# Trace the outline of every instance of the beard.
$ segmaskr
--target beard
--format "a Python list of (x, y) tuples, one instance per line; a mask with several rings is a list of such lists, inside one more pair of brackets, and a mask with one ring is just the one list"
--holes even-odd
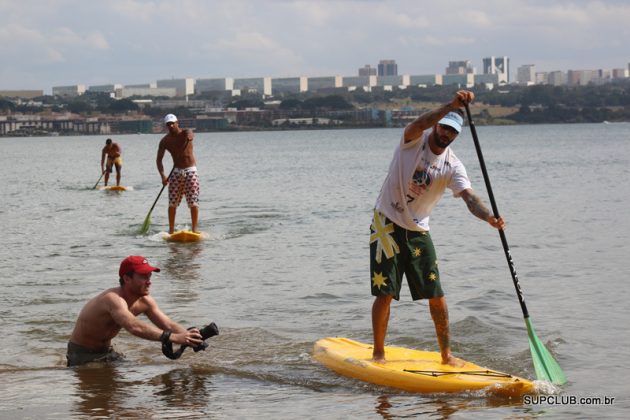
[(439, 136), (437, 130), (433, 132), (434, 138), (434, 143), (440, 148), (444, 149), (448, 147), (452, 142), (453, 140), (446, 136)]

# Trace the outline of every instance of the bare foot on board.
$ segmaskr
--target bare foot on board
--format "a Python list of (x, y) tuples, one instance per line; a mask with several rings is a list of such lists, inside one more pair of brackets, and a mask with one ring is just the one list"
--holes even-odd
[(386, 362), (386, 361), (384, 353), (373, 353), (372, 362), (379, 364), (385, 364)]
[(442, 359), (442, 364), (447, 364), (447, 365), (460, 368), (464, 366), (466, 362), (461, 359), (455, 357), (451, 355), (450, 354), (446, 360)]

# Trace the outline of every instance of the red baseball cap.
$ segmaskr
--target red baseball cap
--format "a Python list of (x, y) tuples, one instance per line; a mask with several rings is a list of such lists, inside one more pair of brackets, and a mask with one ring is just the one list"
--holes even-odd
[(161, 272), (160, 268), (155, 267), (151, 266), (146, 258), (142, 256), (129, 256), (121, 262), (119, 270), (119, 275), (121, 278), (125, 274), (133, 272), (141, 274), (147, 274), (153, 272)]

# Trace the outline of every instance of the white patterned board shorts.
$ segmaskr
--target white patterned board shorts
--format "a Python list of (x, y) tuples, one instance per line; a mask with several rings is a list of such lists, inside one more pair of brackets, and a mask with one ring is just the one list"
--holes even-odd
[(169, 207), (178, 207), (181, 202), (183, 194), (185, 194), (187, 203), (190, 208), (199, 206), (199, 200), (200, 184), (197, 172), (196, 167), (184, 168), (186, 169), (175, 168), (169, 179), (168, 189), (169, 193)]

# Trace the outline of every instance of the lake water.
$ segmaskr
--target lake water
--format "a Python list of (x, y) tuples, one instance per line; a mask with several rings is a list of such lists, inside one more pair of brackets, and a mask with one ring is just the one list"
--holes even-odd
[[(508, 223), (506, 234), (536, 333), (562, 366), (569, 381), (558, 394), (580, 398), (615, 397), (613, 406), (530, 404), (478, 395), (414, 395), (341, 377), (311, 360), (312, 343), (325, 336), (344, 336), (370, 343), (371, 337), (368, 241), (371, 212), (402, 129), (225, 133), (197, 133), (195, 147), (201, 181), (200, 227), (210, 238), (197, 244), (166, 244), (158, 235), (167, 229), (167, 199), (164, 193), (152, 214), (152, 230), (146, 237), (136, 234), (162, 186), (154, 164), (160, 135), (113, 136), (124, 150), (123, 184), (134, 190), (114, 194), (92, 189), (100, 174), (100, 152), (106, 137), (0, 138), (1, 221), (4, 246), (0, 263), (0, 311), (4, 344), (0, 357), (0, 418), (396, 418), (424, 416), (434, 418), (626, 418), (630, 405), (627, 361), (630, 357), (629, 310), (630, 156), (630, 124), (477, 127), (499, 210)], [(455, 355), (488, 367), (534, 379), (526, 330), (497, 232), (469, 214), (463, 202), (447, 192), (433, 213), (431, 226), (449, 306)], [(154, 276), (151, 291), (165, 313), (186, 326), (216, 322), (221, 331), (204, 353), (186, 352), (180, 360), (170, 361), (161, 354), (159, 343), (142, 340), (123, 331), (113, 342), (129, 361), (119, 366), (75, 369), (65, 368), (65, 347), (78, 313), (87, 299), (118, 283), (117, 270), (122, 257), (137, 254), (146, 256), (163, 270)], [(412, 301), (405, 286), (400, 302), (393, 302), (387, 344), (438, 350), (427, 303)], [(466, 129), (452, 147), (466, 166), (476, 191), (488, 202), (470, 132)], [(178, 209), (177, 226), (189, 226), (190, 215), (184, 204)]]

